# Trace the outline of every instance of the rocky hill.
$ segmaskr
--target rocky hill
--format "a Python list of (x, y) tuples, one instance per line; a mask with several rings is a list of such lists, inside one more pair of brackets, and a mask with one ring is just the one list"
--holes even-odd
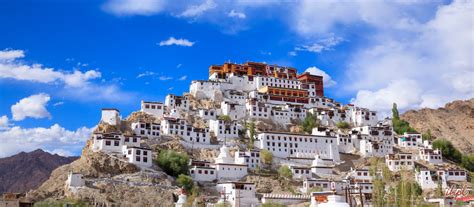
[[(78, 200), (90, 203), (91, 202), (107, 205), (120, 204), (142, 206), (154, 206), (158, 204), (165, 206), (173, 206), (173, 193), (176, 193), (178, 189), (173, 178), (167, 175), (160, 168), (143, 170), (138, 167), (123, 160), (116, 156), (90, 150), (90, 139), (83, 150), (81, 157), (75, 161), (69, 164), (61, 166), (52, 172), (50, 177), (38, 188), (27, 193), (27, 200), (35, 202), (41, 201), (43, 202), (68, 199)], [(84, 176), (87, 186), (72, 192), (65, 185), (69, 172), (80, 173)]]
[(51, 154), (40, 149), (28, 153), (22, 152), (13, 156), (0, 159), (0, 193), (9, 192), (14, 192), (23, 193), (36, 188), (48, 178), (53, 170), (62, 165), (70, 163), (79, 157), (63, 157), (56, 154)]
[(401, 118), (409, 122), (411, 126), (415, 128), (416, 130), (424, 133), (430, 128), (432, 135), (438, 138), (445, 138), (451, 141), (455, 147), (466, 153), (474, 153), (474, 97), (473, 99), (462, 101), (455, 101), (447, 104), (443, 107), (436, 109), (430, 109), (426, 108), (418, 110), (412, 110), (408, 111), (401, 116)]

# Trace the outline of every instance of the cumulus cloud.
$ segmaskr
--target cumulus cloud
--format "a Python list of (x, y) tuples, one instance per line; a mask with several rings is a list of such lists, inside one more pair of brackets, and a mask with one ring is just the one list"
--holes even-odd
[[(357, 52), (350, 61), (348, 69), (348, 82), (352, 83), (345, 86), (347, 90), (358, 90), (357, 95), (352, 101), (363, 106), (389, 112), (392, 103), (396, 101), (402, 111), (407, 109), (427, 107), (434, 108), (439, 107), (447, 102), (457, 99), (468, 99), (474, 97), (474, 36), (472, 32), (474, 4), (468, 1), (455, 1), (450, 4), (438, 7), (437, 11), (433, 18), (425, 23), (419, 25), (417, 30), (405, 30), (404, 32), (413, 35), (401, 37), (395, 33), (387, 36), (387, 33), (380, 33), (376, 39), (381, 39), (373, 45)], [(378, 101), (373, 101), (376, 96)]]
[(84, 127), (79, 128), (75, 131), (71, 131), (64, 128), (57, 124), (55, 124), (48, 128), (39, 127), (35, 128), (24, 128), (16, 126), (8, 129), (0, 131), (0, 142), (2, 143), (0, 146), (0, 157), (4, 157), (13, 155), (22, 151), (28, 152), (40, 148), (46, 151), (66, 155), (79, 155), (81, 150), (85, 144), (85, 142), (93, 131), (95, 127), (90, 128)]
[(213, 9), (217, 7), (217, 4), (212, 0), (205, 0), (203, 3), (195, 5), (192, 5), (185, 9), (179, 16), (186, 17), (196, 17), (200, 16), (205, 12), (211, 9)]
[(18, 121), (22, 120), (28, 117), (29, 117), (37, 119), (44, 118), (51, 118), (51, 115), (46, 108), (46, 106), (50, 99), (50, 96), (47, 94), (41, 93), (39, 94), (32, 95), (30, 96), (22, 99), (11, 107), (12, 117), (13, 115), (13, 120)]
[(164, 10), (166, 1), (160, 0), (110, 0), (103, 5), (103, 9), (108, 12), (120, 16), (141, 15), (146, 16), (153, 15), (159, 13)]
[(137, 78), (140, 78), (148, 76), (153, 76), (157, 74), (151, 71), (146, 71), (142, 73), (139, 73), (137, 76)]
[(323, 83), (325, 87), (331, 87), (336, 85), (338, 83), (332, 79), (330, 75), (329, 75), (324, 71), (314, 66), (306, 69), (305, 72), (309, 72), (310, 74), (315, 75), (322, 76), (323, 78)]
[(246, 18), (246, 14), (242, 12), (238, 12), (234, 10), (231, 10), (228, 14), (229, 17), (237, 18), (241, 19), (245, 19)]
[(304, 51), (318, 53), (328, 50), (332, 50), (333, 48), (334, 47), (339, 44), (343, 41), (343, 38), (334, 36), (333, 35), (329, 37), (322, 39), (319, 40), (314, 43), (306, 45), (303, 45), (295, 48), (296, 51)]
[(179, 46), (190, 47), (194, 45), (195, 43), (196, 42), (192, 42), (186, 39), (180, 38), (182, 39), (177, 39), (173, 37), (171, 37), (167, 40), (161, 41), (159, 44), (159, 46), (170, 46), (175, 45)]
[(93, 79), (101, 77), (101, 73), (95, 70), (91, 70), (83, 72), (77, 70), (71, 73), (60, 71), (55, 70), (52, 68), (46, 68), (39, 64), (28, 65), (23, 63), (18, 59), (25, 57), (24, 51), (20, 50), (4, 50), (0, 52), (0, 78), (6, 78), (44, 83), (62, 82), (68, 86), (77, 87), (85, 85), (87, 81)]
[(7, 116), (5, 115), (4, 115), (0, 117), (0, 130), (3, 130), (8, 128), (9, 126), (9, 120)]
[[(84, 72), (78, 70), (70, 71), (58, 70), (46, 67), (40, 64), (26, 64), (21, 58), (25, 57), (23, 50), (4, 50), (0, 52), (0, 79), (10, 79), (22, 81), (27, 81), (46, 84), (55, 84), (65, 86), (56, 92), (70, 98), (82, 101), (118, 101), (122, 102), (129, 99), (133, 94), (121, 91), (116, 85), (103, 83), (99, 84), (94, 83), (93, 80), (99, 79), (102, 75), (98, 70), (88, 70)], [(97, 94), (97, 96), (90, 96), (90, 94)]]

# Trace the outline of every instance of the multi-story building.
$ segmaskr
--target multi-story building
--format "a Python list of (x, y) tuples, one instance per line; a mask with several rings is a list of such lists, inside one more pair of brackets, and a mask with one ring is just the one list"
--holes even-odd
[(161, 127), (159, 123), (147, 122), (141, 121), (131, 122), (131, 128), (134, 132), (135, 134), (144, 137), (153, 138), (157, 138), (161, 135), (160, 134)]
[(272, 152), (273, 156), (282, 158), (295, 157), (303, 157), (312, 158), (316, 155), (320, 155), (324, 159), (328, 159), (332, 160), (336, 162), (340, 161), (339, 153), (337, 145), (336, 137), (329, 136), (311, 135), (289, 133), (277, 132), (265, 132), (258, 134), (257, 139), (255, 142), (255, 147), (268, 150)]
[(258, 119), (269, 119), (271, 114), (271, 108), (264, 103), (262, 102), (260, 102), (256, 99), (247, 99), (246, 108), (247, 113), (249, 118)]
[(306, 179), (314, 177), (312, 176), (311, 167), (303, 166), (295, 166), (291, 165), (289, 167), (292, 173), (292, 178), (295, 179)]
[(261, 166), (260, 151), (258, 150), (253, 150), (241, 151), (239, 150), (235, 152), (235, 157), (234, 155), (235, 161), (235, 163), (240, 164), (246, 164), (249, 169), (253, 169), (260, 168)]
[(413, 155), (409, 153), (399, 153), (395, 154), (389, 154), (385, 156), (386, 166), (387, 164), (388, 169), (392, 171), (409, 170), (413, 170), (414, 168), (414, 162), (415, 160)]
[(162, 117), (164, 113), (164, 104), (160, 102), (156, 102), (144, 101), (142, 99), (141, 104), (141, 112), (142, 112), (153, 115), (156, 117)]
[(176, 109), (179, 111), (188, 111), (189, 109), (190, 103), (188, 99), (190, 98), (187, 95), (179, 96), (172, 94), (168, 94), (166, 97), (165, 102), (165, 106), (169, 109)]
[(210, 132), (211, 132), (216, 136), (218, 141), (223, 141), (226, 139), (234, 139), (239, 137), (239, 131), (241, 128), (236, 121), (227, 121), (219, 119), (217, 120), (209, 120), (209, 126)]
[(246, 111), (245, 106), (237, 103), (233, 103), (228, 101), (224, 101), (222, 102), (221, 103), (221, 111), (222, 115), (224, 115), (228, 116), (233, 120), (238, 120), (243, 119), (246, 115)]
[(187, 125), (186, 120), (177, 118), (168, 117), (164, 117), (160, 124), (161, 130), (162, 135), (173, 135), (184, 136), (186, 132), (187, 128)]
[(442, 152), (438, 149), (432, 150), (434, 149), (426, 148), (419, 148), (419, 159), (427, 162), (431, 164), (441, 164), (443, 163), (442, 156)]
[(418, 147), (423, 145), (422, 135), (420, 133), (412, 132), (405, 132), (403, 136), (398, 137), (398, 146), (406, 148), (418, 148)]
[(229, 204), (233, 207), (255, 207), (259, 206), (259, 202), (256, 196), (256, 186), (252, 183), (244, 182), (228, 181), (226, 182), (220, 182), (216, 185), (216, 189), (219, 193), (221, 195), (220, 199), (217, 203), (224, 203)]

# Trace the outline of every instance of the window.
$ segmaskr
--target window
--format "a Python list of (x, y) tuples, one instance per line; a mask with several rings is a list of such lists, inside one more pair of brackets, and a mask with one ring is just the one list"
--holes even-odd
[(141, 153), (141, 151), (140, 150), (136, 150), (136, 155), (140, 155)]
[(111, 145), (111, 141), (107, 140), (105, 141), (105, 145), (110, 146)]
[(114, 141), (114, 146), (119, 146), (119, 141)]
[(140, 157), (138, 155), (136, 158), (137, 163), (138, 162), (140, 162)]
[(143, 162), (148, 162), (147, 157), (144, 157), (143, 160)]

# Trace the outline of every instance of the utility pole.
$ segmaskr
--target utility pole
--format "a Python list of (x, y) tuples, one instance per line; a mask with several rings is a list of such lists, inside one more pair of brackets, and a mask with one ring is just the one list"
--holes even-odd
[(361, 201), (361, 203), (362, 207), (364, 207), (364, 204), (362, 194), (362, 190), (360, 186), (359, 188), (359, 194)]

